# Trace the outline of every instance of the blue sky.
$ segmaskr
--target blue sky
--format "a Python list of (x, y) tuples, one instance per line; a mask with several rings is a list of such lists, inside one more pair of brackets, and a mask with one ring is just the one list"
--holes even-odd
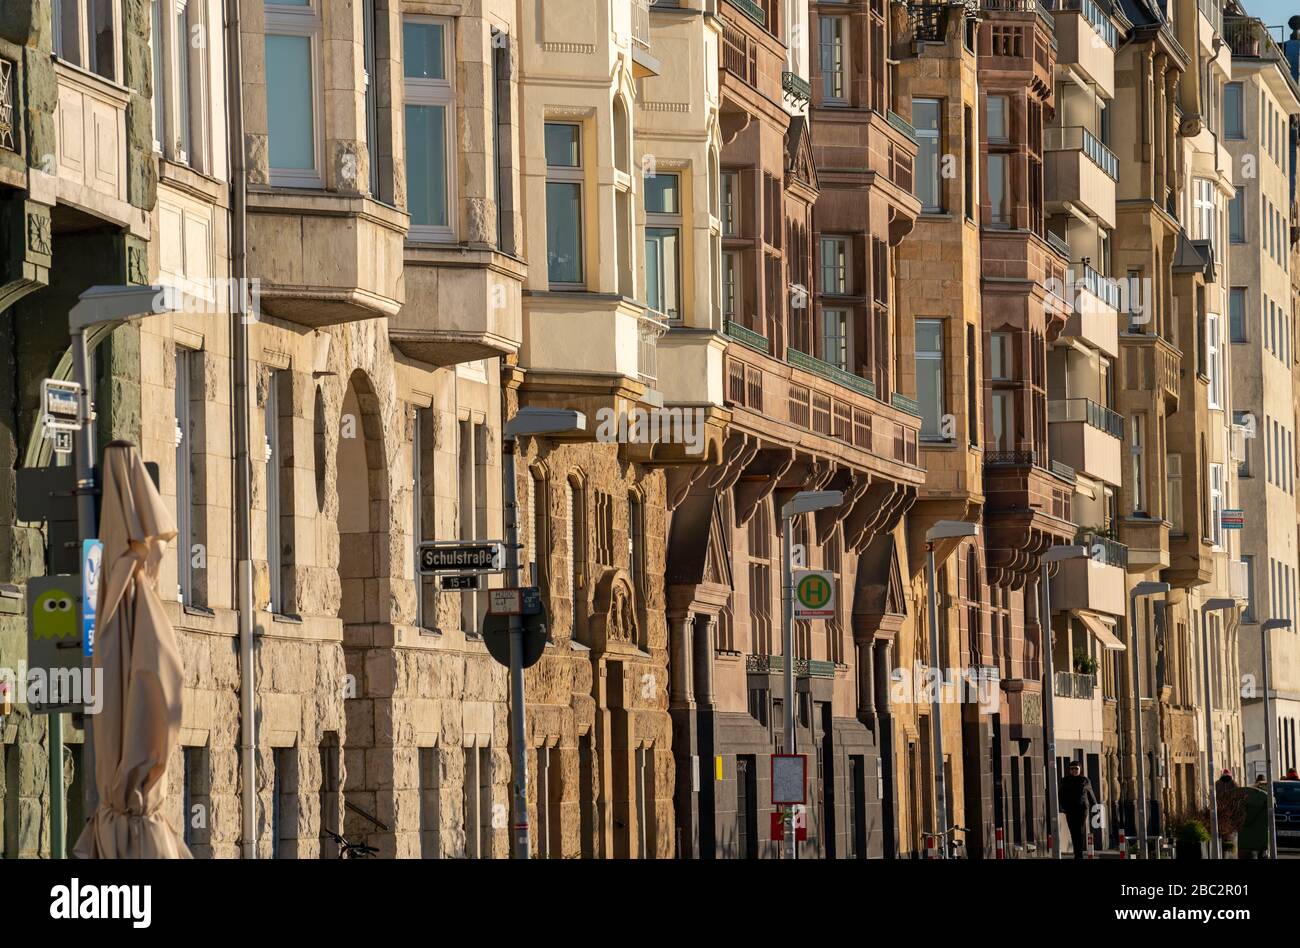
[[(1293, 15), (1300, 14), (1300, 0), (1244, 0), (1244, 5), (1251, 15), (1259, 18), (1268, 26), (1284, 26), (1289, 18)], [(1289, 31), (1283, 31), (1281, 38), (1285, 39), (1289, 35)], [(1273, 31), (1275, 39), (1279, 38), (1277, 31)]]

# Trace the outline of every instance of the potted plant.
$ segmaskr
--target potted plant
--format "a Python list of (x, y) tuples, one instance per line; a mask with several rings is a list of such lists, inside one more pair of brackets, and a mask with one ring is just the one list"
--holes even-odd
[(1176, 840), (1176, 859), (1204, 859), (1204, 846), (1210, 839), (1210, 834), (1201, 820), (1194, 818), (1189, 818), (1184, 820), (1178, 830)]
[(1093, 675), (1097, 673), (1098, 663), (1096, 658), (1079, 649), (1073, 656), (1073, 664), (1075, 673), (1083, 675)]

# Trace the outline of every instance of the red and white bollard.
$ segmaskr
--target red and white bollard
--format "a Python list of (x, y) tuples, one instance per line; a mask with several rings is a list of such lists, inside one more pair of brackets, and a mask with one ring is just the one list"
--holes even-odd
[(1128, 850), (1126, 834), (1124, 830), (1120, 828), (1119, 835), (1119, 841), (1120, 859), (1124, 860), (1128, 860)]
[(938, 854), (936, 846), (936, 840), (934, 836), (927, 836), (926, 843), (927, 850), (925, 859), (938, 859)]
[(995, 859), (1002, 860), (1006, 858), (1003, 830), (1000, 826), (995, 829)]
[(1086, 835), (1086, 846), (1085, 859), (1091, 860), (1095, 859), (1094, 838), (1094, 834), (1089, 831)]

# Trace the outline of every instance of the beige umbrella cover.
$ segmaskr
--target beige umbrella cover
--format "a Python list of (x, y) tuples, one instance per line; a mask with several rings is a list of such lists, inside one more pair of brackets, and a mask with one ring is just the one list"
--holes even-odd
[(175, 633), (165, 614), (157, 589), (159, 564), (168, 542), (177, 535), (172, 513), (163, 502), (133, 444), (115, 441), (105, 449), (100, 531), (104, 549), (97, 605), (97, 624), (93, 662), (97, 679), (102, 670), (103, 705), (93, 722), (96, 784), (99, 804), (73, 851), (78, 858), (192, 858), (188, 848), (164, 814), (167, 762), (178, 745), (182, 711), (183, 668)]

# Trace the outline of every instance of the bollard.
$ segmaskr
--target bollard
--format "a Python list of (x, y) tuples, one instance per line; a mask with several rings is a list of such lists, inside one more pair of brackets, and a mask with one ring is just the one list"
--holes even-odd
[(1128, 860), (1128, 850), (1125, 830), (1121, 829), (1119, 832), (1119, 839), (1120, 859), (1124, 860)]
[(996, 859), (1002, 860), (1006, 858), (1003, 831), (1002, 827), (995, 828), (995, 843)]

